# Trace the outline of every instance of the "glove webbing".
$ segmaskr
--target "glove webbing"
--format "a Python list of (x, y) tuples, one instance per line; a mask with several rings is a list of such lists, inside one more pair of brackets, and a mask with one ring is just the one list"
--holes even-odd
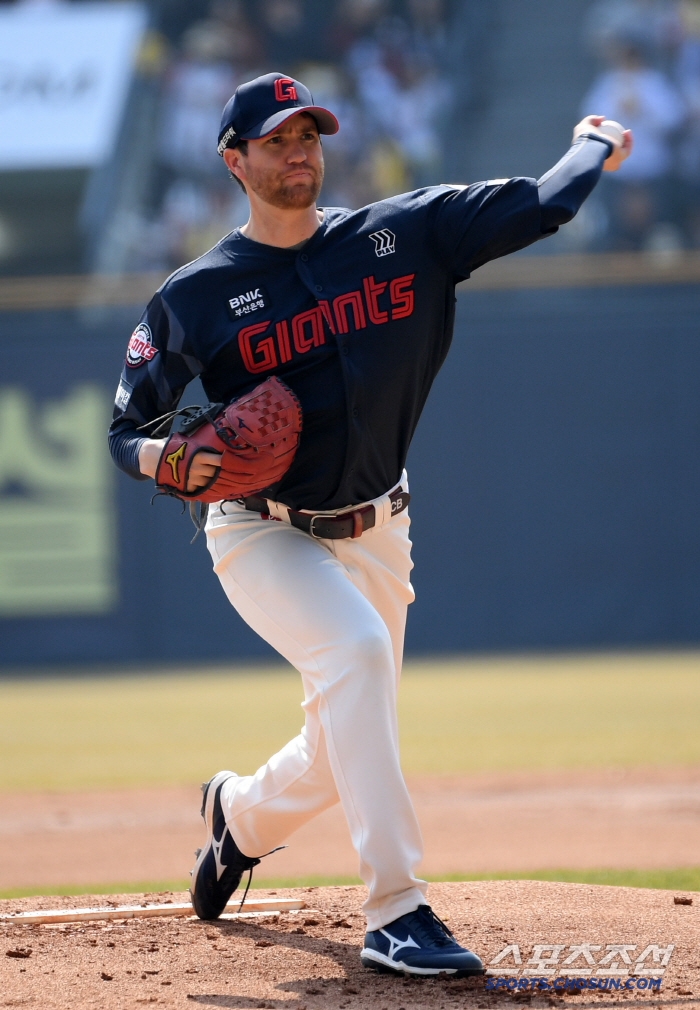
[[(224, 407), (222, 403), (211, 403), (204, 407), (194, 405), (178, 409), (167, 413), (137, 428), (137, 431), (145, 430), (155, 425), (150, 434), (152, 438), (168, 431), (172, 421), (179, 416), (187, 418), (180, 430), (187, 434), (196, 429), (201, 424), (208, 420), (212, 422)], [(200, 424), (194, 424), (196, 420)]]

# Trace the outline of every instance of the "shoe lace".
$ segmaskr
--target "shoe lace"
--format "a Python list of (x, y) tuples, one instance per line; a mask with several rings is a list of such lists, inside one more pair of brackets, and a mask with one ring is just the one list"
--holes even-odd
[(421, 939), (435, 946), (442, 947), (450, 946), (456, 941), (454, 936), (446, 925), (434, 912), (430, 906), (421, 904), (414, 914), (416, 918), (417, 931)]
[(263, 859), (270, 855), (289, 846), (286, 845), (281, 845), (271, 850), (267, 853), (259, 857), (252, 858), (248, 871), (249, 872), (248, 879), (245, 890), (236, 914), (240, 914), (252, 882), (253, 870), (261, 861)]

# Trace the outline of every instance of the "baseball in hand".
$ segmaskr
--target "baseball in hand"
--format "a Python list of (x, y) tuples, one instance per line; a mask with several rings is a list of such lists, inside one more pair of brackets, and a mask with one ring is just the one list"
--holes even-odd
[(597, 130), (609, 137), (622, 147), (624, 142), (624, 128), (618, 122), (610, 120), (604, 120), (597, 129)]

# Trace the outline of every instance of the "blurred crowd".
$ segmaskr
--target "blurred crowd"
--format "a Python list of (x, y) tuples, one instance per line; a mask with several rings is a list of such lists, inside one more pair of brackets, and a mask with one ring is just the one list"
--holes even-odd
[(589, 10), (585, 28), (587, 41), (603, 68), (582, 102), (581, 114), (603, 114), (634, 130), (634, 155), (614, 174), (606, 174), (586, 212), (589, 219), (595, 217), (598, 226), (591, 228), (587, 247), (597, 249), (632, 250), (671, 253), (682, 249), (700, 247), (700, 0), (596, 0)]
[(221, 109), (239, 84), (265, 72), (280, 71), (302, 80), (311, 89), (315, 101), (333, 111), (342, 124), (337, 136), (323, 138), (326, 174), (321, 203), (355, 207), (397, 192), (442, 180), (443, 129), (455, 96), (446, 70), (450, 21), (444, 0), (326, 0), (321, 9), (306, 0), (267, 0), (264, 4), (243, 0), (211, 0), (201, 15), (174, 39), (162, 36), (158, 58), (162, 63), (157, 153), (150, 203), (140, 224), (132, 268), (141, 269), (180, 265), (205, 251), (227, 231), (247, 220), (247, 200), (239, 187), (232, 185), (216, 147)]
[[(233, 186), (215, 148), (222, 108), (239, 83), (274, 70), (302, 79), (318, 102), (332, 110), (342, 124), (339, 134), (323, 139), (327, 174), (320, 203), (355, 207), (410, 188), (444, 181), (448, 122), (465, 120), (464, 90), (472, 87), (471, 107), (488, 108), (489, 95), (478, 94), (477, 52), (465, 59), (458, 40), (474, 36), (478, 4), (457, 0), (205, 0), (150, 0), (153, 11), (161, 10), (143, 54), (159, 90), (148, 196), (132, 225), (131, 269), (173, 268), (197, 256), (247, 218), (247, 200), (239, 187)], [(558, 249), (675, 251), (700, 247), (700, 0), (591, 0), (583, 27), (586, 46), (597, 62), (597, 74), (581, 105), (580, 114), (602, 113), (635, 131), (634, 153), (617, 174), (608, 175), (559, 244)], [(38, 5), (58, 0), (24, 0)]]

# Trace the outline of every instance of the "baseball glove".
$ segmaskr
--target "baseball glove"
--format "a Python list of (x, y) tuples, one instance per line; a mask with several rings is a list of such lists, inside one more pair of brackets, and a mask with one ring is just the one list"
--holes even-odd
[[(166, 425), (178, 414), (186, 416), (180, 431), (169, 436), (160, 457), (155, 478), (158, 491), (187, 501), (209, 503), (225, 500), (233, 500), (259, 493), (280, 480), (291, 464), (296, 451), (302, 426), (301, 407), (294, 393), (277, 377), (270, 377), (248, 394), (235, 400), (226, 407), (222, 404), (185, 408), (157, 420)], [(192, 492), (187, 491), (189, 473), (194, 459), (201, 452), (221, 453), (221, 465), (208, 483)]]

